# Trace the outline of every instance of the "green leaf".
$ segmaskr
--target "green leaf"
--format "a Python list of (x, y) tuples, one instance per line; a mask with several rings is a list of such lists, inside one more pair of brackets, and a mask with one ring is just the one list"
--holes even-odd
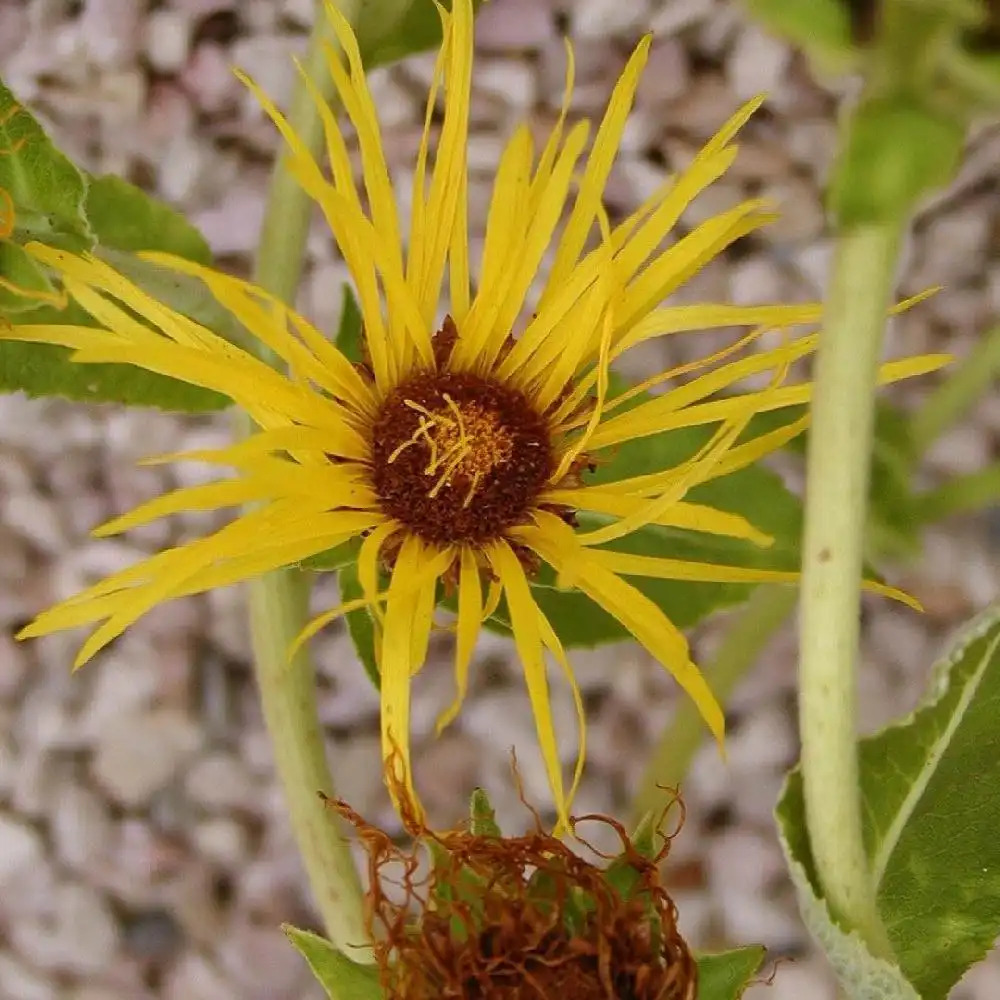
[(336, 949), (332, 943), (318, 935), (286, 924), (281, 928), (291, 943), (305, 959), (318, 982), (323, 986), (330, 1000), (382, 1000), (383, 996), (377, 966), (356, 963)]
[[(210, 251), (201, 234), (179, 213), (126, 182), (114, 177), (92, 178), (85, 202), (91, 227), (99, 242), (95, 252), (145, 291), (178, 312), (235, 341), (242, 339), (243, 330), (197, 278), (161, 268), (134, 255), (133, 250), (157, 249), (203, 263), (210, 261)], [(227, 408), (232, 401), (218, 393), (130, 365), (80, 364), (70, 361), (70, 351), (54, 346), (0, 340), (0, 390), (22, 390), (30, 396), (57, 395), (81, 402), (112, 402), (153, 407), (176, 412), (203, 412)], [(91, 315), (72, 302), (64, 311), (47, 305), (19, 313), (18, 323), (94, 325)]]
[(342, 308), (335, 344), (348, 360), (356, 364), (363, 360), (363, 327), (361, 311), (351, 286), (345, 283), (342, 288)]
[(85, 203), (86, 216), (99, 244), (105, 248), (134, 252), (149, 250), (168, 252), (202, 264), (211, 263), (211, 252), (202, 234), (177, 211), (147, 194), (137, 187), (114, 175), (90, 177)]
[[(376, 66), (397, 61), (411, 54), (433, 48), (440, 44), (442, 36), (440, 18), (433, 0), (361, 0), (355, 29), (365, 67), (370, 70)], [(443, 0), (444, 8), (451, 9), (451, 0)], [(474, 0), (474, 7), (477, 11), (483, 0)]]
[(936, 112), (906, 98), (874, 99), (860, 105), (850, 119), (841, 155), (830, 185), (829, 198), (831, 209), (843, 227), (883, 223), (905, 216), (922, 196), (948, 183), (958, 169), (966, 130), (964, 121), (958, 116)]
[[(618, 551), (719, 564), (797, 571), (802, 515), (800, 502), (785, 486), (780, 477), (759, 464), (694, 488), (688, 495), (689, 500), (743, 515), (755, 526), (775, 537), (771, 548), (761, 548), (748, 542), (658, 526), (646, 527), (609, 546)], [(555, 590), (553, 576), (543, 572), (534, 583), (534, 596), (567, 647), (589, 647), (630, 638), (630, 632), (581, 592)], [(595, 484), (671, 468), (695, 454), (711, 434), (703, 428), (688, 428), (625, 443), (612, 453), (586, 481)], [(654, 601), (679, 628), (689, 627), (716, 610), (746, 601), (754, 585), (702, 583), (635, 578), (628, 581)], [(503, 604), (487, 625), (503, 634), (509, 633), (509, 621)], [(605, 524), (609, 519), (582, 513), (577, 517), (583, 531)]]
[(803, 49), (818, 61), (823, 68), (830, 71), (846, 69), (857, 56), (853, 43), (848, 3), (843, 0), (809, 0), (808, 4), (799, 0), (746, 0), (746, 5), (752, 15), (774, 34), (782, 36), (794, 45)]
[(32, 310), (38, 307), (37, 298), (33, 297), (34, 293), (50, 295), (58, 294), (42, 269), (20, 245), (9, 241), (0, 241), (0, 277), (24, 291), (23, 295), (6, 287), (0, 286), (0, 315), (7, 316)]
[(78, 250), (90, 247), (93, 241), (83, 210), (86, 187), (84, 176), (51, 142), (43, 129), (4, 84), (0, 81), (0, 187), (9, 194), (15, 207), (15, 239), (26, 222), (50, 236), (50, 242)]
[(503, 833), (496, 821), (495, 813), (487, 793), (483, 788), (478, 787), (473, 790), (470, 801), (470, 832), (473, 836), (501, 838)]
[[(345, 615), (348, 631), (354, 645), (355, 651), (369, 678), (377, 690), (380, 688), (380, 675), (375, 652), (375, 623), (368, 609), (364, 607), (349, 612)], [(338, 580), (342, 602), (346, 602), (361, 598), (364, 594), (357, 573), (356, 563), (352, 562), (343, 566), (339, 571)]]
[(758, 971), (765, 957), (765, 949), (760, 946), (748, 946), (727, 952), (711, 954), (702, 954), (697, 956), (699, 982), (698, 987), (698, 1000), (737, 1000), (747, 988)]
[(1000, 754), (1000, 607), (995, 607), (965, 628), (946, 657), (935, 668), (927, 698), (917, 712), (861, 743), (860, 756), (865, 840), (877, 885), (879, 907), (902, 971), (870, 957), (854, 934), (847, 935), (831, 921), (818, 892), (805, 826), (801, 776), (797, 769), (789, 777), (777, 813), (785, 849), (807, 921), (830, 953), (836, 967), (861, 989), (891, 985), (895, 992), (868, 995), (927, 1000), (943, 1000), (967, 969), (988, 953), (1000, 931), (1000, 795), (994, 779)]
[[(149, 406), (176, 412), (204, 412), (230, 406), (232, 401), (218, 393), (130, 365), (114, 364), (81, 364), (71, 361), (71, 352), (65, 348), (42, 344), (24, 343), (0, 339), (0, 391), (22, 391), (31, 397), (60, 396), (71, 400), (94, 403), (113, 402), (139, 406)], [(17, 323), (44, 324), (94, 325), (90, 314), (72, 302), (63, 310), (45, 306), (17, 316)], [(174, 286), (176, 303), (187, 304), (195, 318), (199, 312), (197, 295), (210, 295), (198, 282), (198, 289), (190, 279), (185, 279), (184, 286), (190, 294), (179, 294), (182, 282)], [(153, 268), (139, 261), (115, 259), (114, 264), (127, 272)], [(171, 282), (173, 276), (160, 279)]]

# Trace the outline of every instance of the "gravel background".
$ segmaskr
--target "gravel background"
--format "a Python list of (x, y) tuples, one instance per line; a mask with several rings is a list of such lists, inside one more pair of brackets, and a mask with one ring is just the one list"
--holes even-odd
[[(109, 540), (89, 540), (91, 525), (201, 473), (188, 467), (136, 468), (135, 460), (152, 452), (219, 445), (227, 439), (226, 420), (0, 397), (0, 996), (9, 1000), (146, 1000), (288, 1000), (320, 996), (275, 925), (313, 920), (277, 789), (252, 681), (239, 592), (226, 591), (161, 607), (75, 678), (66, 670), (79, 638), (69, 634), (17, 646), (11, 636), (37, 609), (163, 545), (210, 530), (218, 518), (193, 514)], [(736, 167), (686, 214), (685, 226), (753, 191), (781, 201), (783, 221), (739, 246), (692, 282), (683, 297), (741, 302), (812, 299), (822, 291), (831, 248), (819, 194), (835, 141), (835, 110), (844, 86), (816, 84), (801, 58), (748, 22), (737, 5), (709, 0), (493, 0), (480, 19), (470, 149), (473, 226), (482, 224), (492, 169), (511, 124), (526, 116), (543, 129), (555, 116), (562, 86), (561, 28), (575, 40), (579, 81), (573, 113), (597, 115), (640, 31), (652, 27), (657, 40), (607, 198), (612, 212), (628, 211), (747, 97), (768, 90), (769, 104), (746, 128)], [(247, 66), (280, 103), (292, 87), (290, 54), (303, 49), (312, 0), (84, 0), (0, 0), (0, 62), (6, 82), (47, 121), (61, 146), (92, 170), (118, 172), (182, 208), (204, 231), (224, 265), (244, 269), (257, 236), (275, 135), (228, 67)], [(783, 957), (772, 986), (753, 987), (748, 998), (829, 1000), (835, 993), (796, 916), (770, 817), (782, 773), (795, 758), (793, 636), (785, 632), (733, 700), (729, 768), (705, 746), (686, 786), (688, 825), (676, 843), (672, 877), (687, 934), (700, 946), (759, 940)], [(908, 250), (903, 292), (942, 282), (948, 290), (895, 325), (893, 353), (946, 348), (962, 354), (996, 314), (1000, 295), (999, 132), (978, 132), (960, 180), (921, 214)], [(509, 782), (508, 748), (516, 743), (529, 796), (548, 798), (518, 669), (507, 644), (484, 636), (477, 652), (472, 692), (456, 725), (439, 741), (429, 739), (435, 711), (451, 692), (448, 642), (442, 639), (417, 686), (414, 720), (421, 787), (437, 823), (454, 822), (472, 785), (486, 783), (510, 825), (524, 824)], [(864, 621), (863, 724), (870, 729), (916, 703), (927, 666), (952, 628), (997, 595), (1000, 522), (995, 513), (948, 522), (928, 533), (923, 560), (895, 576), (928, 606), (922, 618), (882, 601), (868, 602)], [(628, 645), (575, 655), (592, 723), (590, 761), (578, 808), (624, 813), (642, 761), (675, 704), (673, 686), (642, 652)], [(371, 818), (393, 824), (378, 777), (377, 701), (342, 634), (331, 629), (315, 644), (321, 671), (321, 710), (342, 793)], [(397, 180), (407, 185), (432, 59), (421, 56), (372, 78)], [(924, 468), (927, 481), (978, 467), (998, 454), (1000, 399), (994, 395), (935, 447)], [(335, 322), (343, 270), (327, 232), (315, 225), (301, 304), (328, 329)], [(704, 337), (630, 357), (629, 375), (705, 349)], [(968, 1000), (1000, 997), (996, 963), (978, 968), (955, 993)], [(560, 688), (555, 707), (566, 732), (572, 733), (572, 705)], [(717, 625), (694, 637), (700, 655), (710, 655)], [(898, 399), (916, 400), (930, 382), (895, 389)]]

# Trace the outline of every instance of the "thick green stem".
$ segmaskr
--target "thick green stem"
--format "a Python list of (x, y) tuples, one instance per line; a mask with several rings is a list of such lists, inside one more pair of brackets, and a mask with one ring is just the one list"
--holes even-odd
[[(313, 894), (332, 943), (361, 961), (366, 958), (367, 945), (360, 880), (346, 841), (330, 810), (321, 801), (317, 793), (334, 794), (317, 712), (313, 663), (304, 649), (289, 660), (289, 647), (308, 619), (308, 582), (298, 570), (275, 571), (249, 584), (249, 607), (256, 671), (263, 710), (274, 751), (275, 765), (284, 790), (290, 821)], [(293, 301), (301, 274), (311, 203), (290, 175), (283, 155), (274, 169), (255, 270), (256, 282), (287, 301)], [(325, 95), (332, 98), (332, 84), (325, 66), (323, 45), (333, 40), (321, 3), (317, 3), (316, 20), (303, 69)], [(322, 148), (321, 121), (305, 86), (300, 81), (290, 109), (289, 120), (305, 144), (318, 156)], [(339, 5), (349, 20), (355, 12), (342, 0)], [(241, 420), (243, 434), (250, 430), (247, 419)]]
[(824, 895), (837, 916), (859, 932), (875, 955), (892, 954), (876, 905), (875, 894), (862, 837), (856, 725), (856, 660), (858, 653), (860, 588), (873, 431), (874, 391), (902, 226), (891, 222), (851, 227), (840, 235), (818, 356), (807, 467), (806, 506), (800, 624), (800, 725), (806, 814), (812, 849)]
[(911, 431), (915, 455), (922, 455), (937, 438), (960, 420), (994, 384), (1000, 371), (1000, 325), (997, 325), (983, 336), (969, 355), (956, 367), (949, 372), (946, 379), (927, 399), (913, 419)]
[[(704, 672), (721, 704), (726, 704), (737, 684), (754, 664), (774, 634), (791, 613), (799, 594), (792, 587), (760, 587), (728, 627), (712, 663)], [(700, 712), (692, 699), (680, 699), (675, 716), (665, 728), (647, 764), (633, 805), (631, 827), (635, 828), (647, 813), (657, 811), (667, 804), (670, 789), (681, 786), (696, 752), (704, 741), (707, 731)]]

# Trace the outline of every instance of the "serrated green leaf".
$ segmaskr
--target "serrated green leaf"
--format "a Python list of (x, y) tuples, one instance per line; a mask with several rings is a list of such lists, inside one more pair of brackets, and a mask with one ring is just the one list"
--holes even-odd
[(282, 929), (291, 943), (305, 959), (317, 980), (324, 988), (330, 1000), (382, 1000), (383, 996), (377, 967), (373, 965), (363, 965), (355, 962), (336, 949), (333, 944), (315, 933), (298, 929), (290, 925), (283, 925)]
[(121, 178), (111, 175), (90, 177), (84, 205), (86, 216), (99, 244), (104, 248), (132, 252), (151, 250), (171, 253), (202, 264), (211, 263), (211, 252), (202, 234), (177, 211)]
[[(355, 30), (365, 67), (370, 70), (376, 66), (394, 62), (414, 53), (433, 48), (440, 44), (442, 36), (440, 18), (433, 0), (361, 0), (355, 23)], [(451, 0), (443, 0), (443, 7), (451, 10)], [(477, 11), (483, 0), (474, 0), (474, 7)]]
[(784, 845), (806, 918), (842, 974), (849, 974), (860, 996), (943, 1000), (968, 968), (986, 954), (1000, 933), (1000, 796), (995, 778), (1000, 752), (1000, 608), (994, 608), (964, 629), (947, 657), (936, 666), (926, 701), (914, 714), (861, 743), (860, 756), (865, 840), (878, 890), (877, 900), (900, 970), (870, 957), (855, 935), (847, 935), (833, 923), (818, 893), (805, 827), (801, 775), (796, 769), (789, 777), (777, 813)]
[[(78, 364), (70, 360), (70, 351), (60, 347), (11, 341), (0, 339), (0, 391), (22, 391), (30, 397), (59, 396), (75, 401), (92, 403), (111, 402), (155, 407), (174, 412), (203, 412), (228, 406), (231, 402), (225, 397), (191, 385), (134, 367), (114, 364)], [(91, 325), (90, 315), (72, 302), (63, 312), (47, 307), (25, 314), (23, 322)]]
[[(376, 648), (375, 623), (367, 608), (363, 607), (350, 612), (345, 615), (348, 631), (354, 645), (355, 651), (366, 673), (376, 689), (380, 689), (380, 674), (376, 657)], [(344, 565), (339, 571), (338, 582), (342, 601), (347, 602), (361, 598), (365, 595), (357, 574), (356, 562)]]
[(5, 282), (15, 287), (17, 292), (7, 285), (0, 285), (0, 315), (13, 316), (39, 307), (38, 295), (55, 295), (56, 291), (46, 275), (40, 267), (21, 246), (9, 241), (0, 241), (0, 276)]
[(16, 210), (16, 225), (23, 226), (26, 216), (34, 225), (49, 229), (50, 234), (65, 237), (69, 248), (82, 249), (93, 244), (83, 211), (86, 183), (82, 174), (50, 141), (44, 130), (4, 84), (0, 81), (0, 186), (10, 195)]
[[(92, 232), (99, 242), (95, 252), (140, 287), (173, 309), (235, 341), (243, 335), (240, 326), (197, 279), (161, 268), (136, 257), (132, 251), (151, 248), (206, 263), (211, 255), (201, 234), (177, 212), (117, 177), (91, 178), (84, 202)], [(153, 407), (176, 412), (203, 412), (224, 409), (232, 402), (220, 394), (130, 365), (74, 363), (68, 350), (48, 345), (0, 340), (0, 391), (23, 391), (30, 396), (58, 396), (82, 402), (112, 402)], [(31, 325), (46, 324), (95, 325), (89, 314), (73, 302), (61, 309), (24, 300), (18, 304), (17, 323)], [(3, 272), (21, 284), (28, 284), (31, 269), (47, 281), (37, 265), (17, 245), (0, 244)], [(35, 231), (32, 235), (49, 243), (51, 234)], [(37, 213), (27, 218), (36, 221), (35, 230), (42, 228)], [(21, 271), (15, 271), (12, 255), (20, 261)], [(9, 305), (3, 298), (0, 309)]]
[(502, 831), (496, 821), (495, 811), (484, 788), (478, 787), (473, 790), (470, 800), (470, 832), (473, 836), (498, 838), (502, 837)]
[[(203, 412), (222, 409), (231, 405), (231, 401), (220, 394), (136, 367), (118, 364), (81, 364), (71, 361), (71, 352), (64, 348), (44, 344), (24, 343), (0, 339), (0, 391), (22, 391), (30, 397), (56, 396), (87, 403), (114, 402), (138, 406), (148, 406), (174, 412)], [(85, 310), (71, 302), (64, 311), (45, 306), (18, 317), (16, 322), (26, 324), (50, 324), (93, 325), (93, 320)]]
[(764, 959), (766, 952), (762, 946), (749, 946), (722, 953), (697, 955), (699, 983), (698, 988), (698, 1000), (738, 1000), (757, 973)]

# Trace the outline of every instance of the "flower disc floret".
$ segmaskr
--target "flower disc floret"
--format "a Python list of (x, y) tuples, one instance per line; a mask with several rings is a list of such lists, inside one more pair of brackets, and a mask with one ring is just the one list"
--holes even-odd
[(384, 510), (429, 543), (482, 543), (502, 536), (508, 527), (523, 522), (552, 473), (553, 453), (547, 422), (519, 390), (471, 373), (425, 371), (411, 377), (388, 394), (372, 427), (372, 480)]

